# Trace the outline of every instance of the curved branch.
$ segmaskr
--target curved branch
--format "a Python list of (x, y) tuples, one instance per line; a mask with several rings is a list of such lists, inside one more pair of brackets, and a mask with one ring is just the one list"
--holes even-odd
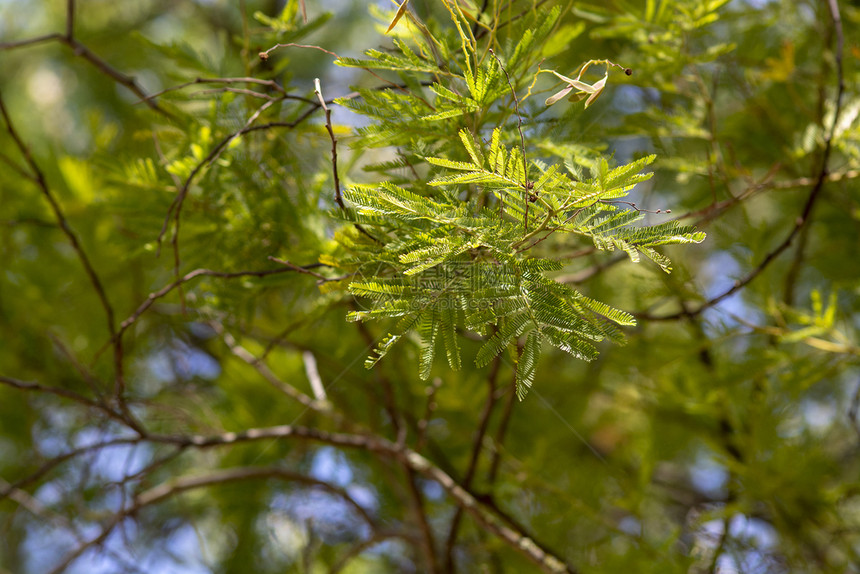
[(573, 574), (577, 571), (561, 559), (545, 550), (541, 545), (505, 521), (450, 476), (426, 458), (409, 448), (379, 437), (368, 435), (328, 432), (308, 427), (283, 425), (207, 436), (201, 435), (148, 435), (145, 439), (154, 442), (200, 448), (207, 448), (275, 438), (299, 438), (346, 448), (356, 448), (387, 457), (394, 457), (418, 474), (436, 482), (484, 528), (498, 537), (509, 546), (534, 562), (545, 572)]
[(80, 447), (70, 451), (53, 457), (46, 462), (38, 469), (29, 475), (12, 483), (7, 487), (0, 488), (0, 501), (10, 495), (12, 489), (19, 489), (29, 484), (32, 484), (63, 463), (76, 457), (93, 451), (108, 448), (115, 446), (126, 446), (139, 444), (143, 439), (139, 437), (126, 437)]
[(178, 251), (178, 242), (181, 211), (185, 200), (194, 180), (204, 167), (213, 163), (228, 145), (238, 137), (250, 132), (278, 127), (294, 128), (300, 124), (315, 111), (321, 108), (319, 104), (312, 104), (305, 112), (292, 122), (274, 122), (253, 126), (253, 122), (259, 117), (261, 113), (276, 103), (288, 99), (286, 95), (265, 103), (248, 119), (243, 127), (224, 138), (210, 150), (209, 154), (194, 167), (181, 186), (176, 197), (169, 207), (162, 226), (157, 238), (158, 249), (157, 253), (160, 253), (161, 245), (170, 225), (171, 218), (174, 222), (174, 232), (171, 240), (174, 250), (174, 274), (178, 277), (179, 258)]
[(136, 497), (129, 513), (134, 513), (146, 506), (159, 503), (171, 497), (186, 491), (215, 485), (248, 480), (255, 480), (273, 478), (300, 483), (304, 485), (319, 488), (344, 500), (367, 525), (375, 529), (376, 525), (374, 518), (343, 489), (321, 480), (300, 473), (277, 467), (240, 467), (225, 469), (199, 476), (188, 476), (169, 481), (145, 491)]
[[(267, 270), (248, 270), (232, 272), (219, 271), (207, 269), (196, 269), (175, 280), (158, 290), (150, 293), (132, 314), (121, 323), (116, 336), (122, 336), (126, 330), (138, 320), (142, 314), (146, 311), (159, 299), (164, 297), (178, 287), (199, 277), (205, 276), (229, 279), (248, 277), (262, 277), (296, 271), (298, 269), (286, 268)], [(300, 267), (305, 270), (324, 266), (320, 262)]]

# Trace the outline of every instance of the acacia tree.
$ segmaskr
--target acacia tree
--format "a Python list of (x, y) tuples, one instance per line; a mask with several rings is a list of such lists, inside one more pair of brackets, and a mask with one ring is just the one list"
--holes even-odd
[(857, 571), (860, 550), (857, 482), (858, 343), (857, 179), (860, 174), (857, 6), (835, 0), (748, 2), (726, 0), (403, 2), (387, 10), (347, 4), (334, 18), (315, 2), (140, 2), (131, 6), (69, 0), (65, 5), (5, 3), (1, 8), (0, 289), (0, 571), (15, 572), (472, 572), (722, 572)]

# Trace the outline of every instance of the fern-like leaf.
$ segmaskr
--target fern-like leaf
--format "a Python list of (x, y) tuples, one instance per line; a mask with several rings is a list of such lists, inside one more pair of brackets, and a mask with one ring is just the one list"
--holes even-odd
[(519, 400), (523, 400), (527, 394), (533, 383), (537, 367), (538, 358), (540, 354), (541, 339), (540, 330), (534, 329), (529, 332), (522, 350), (517, 360), (516, 383), (516, 392)]

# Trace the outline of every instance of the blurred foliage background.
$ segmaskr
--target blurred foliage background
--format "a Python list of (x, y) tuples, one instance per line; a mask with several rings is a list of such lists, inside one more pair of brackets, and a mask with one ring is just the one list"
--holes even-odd
[[(525, 139), (547, 156), (585, 162), (602, 155), (619, 164), (655, 152), (654, 178), (635, 187), (629, 199), (651, 224), (676, 218), (708, 232), (702, 244), (666, 247), (674, 273), (574, 242), (546, 243), (543, 254), (565, 260), (555, 278), (638, 317), (623, 346), (601, 345), (597, 361), (584, 363), (554, 350), (544, 351), (530, 395), (515, 400), (513, 359), (505, 355), (483, 369), (471, 363), (480, 337), (461, 332), (465, 359), (460, 372), (438, 362), (428, 382), (417, 377), (418, 343), (407, 340), (370, 371), (362, 363), (389, 326), (344, 320), (361, 302), (326, 284), (350, 279), (321, 263), (342, 223), (335, 200), (330, 139), (313, 80), (318, 78), (332, 116), (341, 185), (424, 176), (422, 168), (367, 171), (361, 167), (398, 158), (397, 149), (363, 147), (357, 130), (374, 122), (333, 103), (357, 87), (374, 88), (400, 82), (431, 97), (419, 79), (333, 65), (335, 57), (358, 58), (366, 49), (390, 50), (393, 35), (408, 41), (420, 21), (441, 38), (456, 35), (446, 2), (413, 0), (392, 34), (384, 34), (398, 7), (389, 2), (166, 0), (133, 2), (0, 0), (0, 482), (0, 572), (273, 572), (860, 572), (860, 368), (860, 184), (860, 6), (844, 0), (495, 0), (458, 2), (481, 46), (517, 41), (534, 17), (558, 5), (561, 18), (535, 49), (535, 63), (572, 77), (586, 60), (607, 58), (634, 71), (631, 77), (614, 71), (603, 94), (588, 108), (564, 101), (547, 110), (542, 101), (560, 87), (542, 73), (522, 106)], [(441, 125), (438, 142), (459, 149), (459, 119)], [(512, 78), (523, 99), (538, 65)], [(509, 110), (503, 121), (515, 136), (518, 117)]]

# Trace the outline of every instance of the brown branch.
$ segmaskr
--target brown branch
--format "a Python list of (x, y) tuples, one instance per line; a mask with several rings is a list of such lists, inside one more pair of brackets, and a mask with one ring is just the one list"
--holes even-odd
[(177, 458), (185, 452), (186, 448), (174, 446), (172, 451), (161, 457), (153, 460), (143, 468), (132, 474), (127, 474), (120, 480), (113, 483), (109, 482), (106, 484), (124, 485), (132, 481), (147, 478), (156, 470), (166, 465), (173, 460)]
[[(180, 187), (177, 196), (169, 207), (157, 239), (158, 254), (172, 218), (175, 226), (172, 242), (174, 249), (174, 274), (178, 275), (179, 260), (178, 251), (178, 233), (181, 210), (193, 180), (206, 165), (211, 165), (227, 145), (237, 137), (251, 132), (279, 127), (293, 129), (302, 123), (317, 110), (322, 108), (326, 114), (326, 126), (332, 140), (332, 159), (335, 184), (335, 198), (340, 207), (344, 207), (340, 187), (337, 165), (336, 139), (334, 135), (328, 105), (334, 100), (325, 100), (318, 92), (318, 102), (287, 94), (266, 103), (263, 107), (268, 107), (273, 103), (290, 99), (312, 104), (309, 108), (296, 119), (290, 122), (272, 122), (254, 126), (250, 125), (256, 117), (257, 113), (249, 120), (243, 128), (230, 134), (216, 145), (205, 158), (196, 165)], [(228, 82), (233, 80), (228, 78), (216, 78), (214, 79), (204, 79), (179, 86), (176, 89), (197, 83), (216, 82)], [(356, 228), (377, 243), (382, 243), (357, 224)], [(250, 81), (250, 78), (241, 78), (237, 81)], [(357, 93), (345, 97), (359, 97)]]
[(115, 396), (123, 412), (130, 422), (133, 418), (125, 405), (124, 394), (125, 387), (123, 371), (123, 353), (122, 340), (116, 336), (116, 330), (114, 322), (114, 312), (102, 283), (99, 277), (82, 247), (77, 235), (70, 226), (62, 208), (49, 187), (44, 174), (32, 155), (29, 148), (20, 137), (15, 129), (1, 95), (0, 96), (0, 113), (3, 117), (8, 132), (23, 156), (34, 176), (37, 186), (48, 203), (60, 228), (67, 238), (85, 271), (105, 312), (107, 326), (114, 348)]
[(111, 78), (116, 82), (124, 86), (144, 101), (151, 109), (171, 119), (177, 119), (173, 115), (162, 108), (139, 86), (133, 77), (124, 74), (107, 63), (74, 37), (75, 7), (75, 0), (67, 0), (65, 34), (53, 33), (17, 41), (0, 43), (0, 50), (8, 50), (56, 41), (71, 48), (75, 55), (81, 57), (97, 68), (101, 72)]
[(107, 62), (96, 55), (74, 37), (75, 19), (75, 0), (67, 0), (66, 21), (66, 36), (58, 36), (58, 40), (70, 47), (76, 55), (82, 57), (93, 65), (103, 73), (128, 89), (147, 103), (151, 109), (172, 119), (176, 119), (173, 115), (159, 107), (153, 100), (147, 98), (145, 91), (138, 85), (133, 77), (126, 75), (112, 67)]
[[(837, 0), (828, 0), (828, 4), (831, 14), (832, 21), (837, 35), (836, 50), (836, 61), (838, 80), (839, 84), (833, 122), (830, 128), (825, 145), (825, 154), (829, 153), (828, 149), (834, 136), (840, 113), (842, 94), (844, 90), (844, 81), (842, 75), (842, 49), (844, 41), (840, 15)], [(797, 278), (800, 273), (804, 258), (809, 234), (809, 225), (801, 231), (799, 242), (791, 264), (785, 278), (785, 284), (783, 302), (790, 307), (794, 302), (794, 291)], [(821, 102), (819, 106), (820, 112), (820, 122), (823, 128), (824, 118), (823, 107), (825, 95), (824, 85), (819, 91)], [(827, 163), (825, 158), (822, 170), (826, 173)], [(823, 66), (827, 66), (828, 59), (822, 58)], [(826, 76), (826, 72), (821, 75)]]
[(320, 51), (333, 56), (338, 59), (341, 57), (334, 53), (319, 46), (293, 43), (278, 43), (267, 50), (259, 53), (259, 57), (263, 60), (268, 59), (270, 53), (276, 49), (288, 47), (295, 47), (313, 49)]
[(63, 388), (46, 386), (38, 383), (32, 383), (1, 375), (0, 376), (0, 384), (24, 391), (30, 391), (53, 395), (74, 401), (88, 407), (94, 408), (106, 413), (111, 417), (121, 422), (126, 423), (127, 421), (118, 414), (108, 407), (100, 402), (88, 398), (73, 391)]
[(516, 395), (516, 381), (515, 376), (504, 392), (507, 396), (507, 400), (493, 441), (494, 447), (491, 454), (490, 466), (487, 477), (488, 484), (493, 485), (496, 479), (501, 460), (501, 447), (504, 442), (508, 426), (513, 410), (514, 399)]
[(318, 78), (315, 81), (315, 93), (321, 106), (325, 113), (325, 125), (329, 135), (332, 144), (331, 153), (331, 159), (335, 190), (335, 201), (341, 209), (345, 209), (345, 205), (343, 201), (337, 165), (337, 140), (333, 130), (331, 119), (331, 111), (327, 105), (321, 91), (320, 82)]
[[(766, 175), (758, 182), (751, 183), (748, 188), (738, 195), (728, 199), (710, 204), (703, 208), (672, 217), (669, 221), (679, 221), (694, 218), (699, 218), (692, 224), (701, 226), (721, 215), (729, 209), (762, 192), (770, 190), (781, 190), (814, 186), (818, 178), (810, 177), (804, 177), (781, 181), (771, 181), (780, 166), (775, 164)], [(860, 178), (860, 170), (847, 170), (842, 172), (826, 173), (826, 183)]]
[[(37, 481), (54, 469), (65, 462), (83, 454), (109, 447), (116, 446), (134, 445), (140, 443), (142, 439), (138, 436), (134, 437), (126, 437), (81, 447), (73, 450), (53, 457), (47, 461), (35, 471), (25, 477), (10, 484), (8, 488), (21, 488)], [(0, 501), (9, 495), (9, 490), (5, 487), (0, 489)]]
[(548, 552), (532, 539), (521, 532), (507, 524), (494, 513), (490, 511), (471, 494), (447, 474), (417, 453), (406, 450), (405, 455), (408, 464), (418, 472), (440, 484), (459, 505), (472, 515), (474, 519), (486, 529), (500, 538), (511, 547), (523, 554), (538, 565), (543, 571), (551, 573), (573, 573), (577, 571), (557, 557)]
[(400, 459), (400, 463), (404, 468), (409, 498), (415, 518), (419, 526), (421, 547), (427, 562), (427, 570), (432, 574), (440, 573), (440, 566), (437, 559), (435, 547), (435, 541), (432, 529), (427, 518), (427, 514), (425, 510), (424, 499), (422, 494), (418, 487), (417, 482), (416, 470), (408, 465), (404, 460)]
[(136, 496), (133, 505), (128, 513), (133, 513), (146, 506), (159, 503), (175, 495), (191, 490), (215, 485), (248, 480), (257, 480), (271, 478), (300, 483), (304, 485), (321, 489), (344, 500), (366, 524), (376, 530), (377, 524), (373, 517), (343, 489), (321, 480), (300, 473), (277, 467), (238, 467), (214, 471), (200, 476), (188, 476), (174, 479), (152, 488)]
[[(255, 84), (265, 86), (277, 91), (286, 96), (288, 95), (283, 87), (273, 80), (265, 80), (252, 77), (216, 78), (203, 78), (199, 77), (194, 80), (177, 85), (149, 95), (138, 103), (145, 102), (145, 100), (155, 98), (173, 91), (177, 91), (193, 85), (206, 84), (225, 84), (244, 83)], [(291, 96), (287, 99), (294, 99), (310, 103), (314, 103), (314, 101), (309, 99), (296, 96)]]
[(267, 259), (285, 266), (296, 272), (309, 275), (318, 279), (322, 282), (327, 282), (332, 280), (318, 273), (311, 271), (307, 268), (295, 264), (290, 261), (271, 256), (270, 255)]
[(505, 75), (514, 102), (516, 115), (518, 121), (517, 126), (521, 142), (521, 151), (523, 158), (523, 165), (525, 181), (525, 185), (527, 194), (530, 190), (528, 170), (528, 165), (526, 155), (526, 149), (523, 130), (522, 129), (522, 117), (519, 108), (519, 103), (517, 95), (508, 73), (499, 58), (493, 50), (489, 48), (489, 53), (495, 58), (500, 68)]
[(72, 39), (74, 35), (75, 21), (75, 0), (67, 0), (66, 19), (66, 39)]
[(220, 324), (210, 323), (217, 333), (221, 336), (231, 353), (252, 367), (267, 381), (274, 387), (306, 407), (333, 418), (338, 423), (343, 422), (339, 414), (333, 412), (331, 402), (315, 400), (292, 385), (282, 380), (272, 372), (264, 361), (256, 357), (246, 349), (237, 343), (231, 334), (227, 333)]
[[(203, 276), (223, 278), (229, 279), (247, 277), (263, 277), (295, 271), (289, 268), (267, 270), (254, 270), (231, 272), (218, 271), (207, 269), (196, 269), (156, 291), (150, 293), (144, 302), (127, 318), (121, 323), (116, 336), (121, 336), (132, 325), (159, 299), (164, 297), (177, 288), (186, 283)], [(316, 263), (302, 267), (306, 269), (323, 266), (323, 264)]]
[(269, 101), (273, 101), (277, 99), (276, 97), (260, 92), (245, 88), (236, 88), (225, 86), (225, 87), (200, 90), (191, 93), (190, 96), (209, 96), (215, 94), (233, 93), (252, 97)]
[[(490, 419), (499, 397), (496, 396), (496, 382), (501, 364), (501, 357), (497, 355), (494, 360), (487, 378), (487, 396), (477, 429), (474, 434), (470, 458), (467, 469), (462, 481), (464, 489), (470, 489), (478, 465)], [(445, 559), (445, 572), (452, 572), (456, 571), (453, 555), (453, 551), (457, 540), (464, 507), (458, 507), (453, 517), (450, 525), (444, 553)]]
[(27, 492), (13, 486), (6, 481), (0, 478), (0, 492), (5, 492), (7, 497), (14, 502), (45, 522), (53, 522), (70, 531), (77, 538), (78, 542), (82, 541), (76, 529), (69, 519), (62, 515), (58, 514), (53, 511)]
[(89, 541), (79, 545), (75, 550), (65, 556), (61, 562), (56, 567), (51, 570), (49, 574), (60, 574), (66, 570), (71, 564), (92, 547), (100, 545), (104, 542), (117, 526), (123, 522), (127, 516), (125, 513), (120, 513), (113, 516), (108, 525), (104, 527), (99, 535)]
[(31, 225), (37, 227), (50, 228), (52, 229), (57, 227), (56, 223), (43, 220), (36, 218), (19, 218), (21, 219), (4, 220), (0, 220), (0, 225), (12, 227), (20, 225)]
[(0, 50), (8, 50), (54, 41), (64, 41), (64, 36), (59, 33), (52, 33), (23, 40), (8, 42), (0, 42)]
[(113, 531), (127, 519), (134, 516), (144, 509), (190, 490), (212, 486), (250, 480), (276, 479), (299, 483), (306, 486), (320, 489), (343, 500), (374, 532), (374, 539), (383, 539), (404, 536), (395, 532), (381, 532), (374, 518), (344, 489), (306, 475), (277, 467), (239, 467), (219, 470), (200, 476), (188, 476), (174, 479), (136, 495), (131, 506), (114, 515), (98, 535), (86, 542), (82, 541), (76, 549), (65, 556), (61, 563), (52, 570), (52, 574), (60, 574), (89, 549), (103, 544)]
[(406, 534), (395, 532), (377, 532), (367, 540), (357, 543), (334, 563), (329, 571), (329, 574), (336, 574), (342, 571), (352, 559), (358, 556), (368, 549), (391, 538), (407, 538)]
[[(267, 109), (282, 99), (268, 101), (258, 108), (246, 122), (242, 129), (226, 138), (219, 143), (202, 162), (199, 163), (192, 172), (181, 189), (179, 194), (174, 202), (176, 209), (174, 219), (174, 229), (171, 241), (174, 255), (174, 276), (179, 277), (180, 258), (179, 251), (179, 240), (181, 209), (188, 192), (193, 176), (202, 168), (204, 164), (212, 165), (220, 156), (224, 149), (254, 123), (259, 116)], [(160, 234), (158, 239), (159, 247), (161, 243), (162, 235)], [(184, 311), (184, 297), (182, 300)]]
[[(404, 471), (409, 502), (414, 519), (419, 526), (420, 538), (420, 546), (426, 560), (428, 571), (434, 574), (440, 572), (435, 547), (434, 535), (426, 514), (423, 496), (416, 482), (415, 470), (406, 465), (403, 460), (398, 460)], [(400, 448), (405, 445), (407, 434), (407, 429), (402, 412), (398, 408), (393, 386), (388, 378), (383, 374), (377, 372), (377, 376), (383, 390), (384, 407), (390, 419), (396, 438), (396, 443)], [(364, 323), (358, 323), (357, 326), (361, 335), (370, 348), (375, 344), (374, 338)]]
[(100, 71), (128, 89), (146, 103), (148, 107), (170, 119), (177, 119), (174, 115), (160, 107), (155, 101), (149, 98), (146, 93), (137, 83), (133, 77), (124, 74), (111, 66), (104, 60), (95, 54), (83, 44), (73, 38), (66, 37), (62, 37), (61, 41), (70, 47), (76, 55), (81, 57), (88, 61)]
[[(85, 540), (73, 521), (49, 508), (27, 492), (13, 487), (0, 477), (0, 491), (9, 491), (8, 498), (41, 520), (43, 524), (53, 523), (57, 527), (67, 530), (78, 544), (86, 544)], [(107, 552), (111, 557), (124, 565), (127, 572), (140, 572), (123, 557), (114, 552)]]
[(431, 384), (426, 387), (426, 393), (427, 397), (424, 414), (420, 420), (416, 423), (417, 431), (417, 436), (415, 450), (419, 452), (422, 451), (426, 441), (426, 432), (431, 418), (437, 407), (435, 399), (435, 395), (442, 383), (441, 378), (436, 377)]
[(320, 107), (316, 103), (294, 121), (290, 122), (272, 122), (255, 126), (251, 125), (263, 111), (272, 105), (287, 98), (283, 96), (277, 99), (267, 102), (256, 111), (241, 129), (231, 133), (212, 148), (207, 156), (194, 167), (181, 186), (176, 197), (169, 207), (157, 239), (158, 248), (157, 252), (160, 253), (161, 245), (169, 227), (172, 218), (174, 222), (174, 233), (172, 239), (172, 243), (174, 250), (174, 274), (178, 277), (179, 258), (178, 251), (178, 241), (181, 210), (192, 183), (205, 166), (210, 165), (215, 161), (230, 142), (243, 135), (250, 132), (278, 127), (294, 128), (301, 123)]

